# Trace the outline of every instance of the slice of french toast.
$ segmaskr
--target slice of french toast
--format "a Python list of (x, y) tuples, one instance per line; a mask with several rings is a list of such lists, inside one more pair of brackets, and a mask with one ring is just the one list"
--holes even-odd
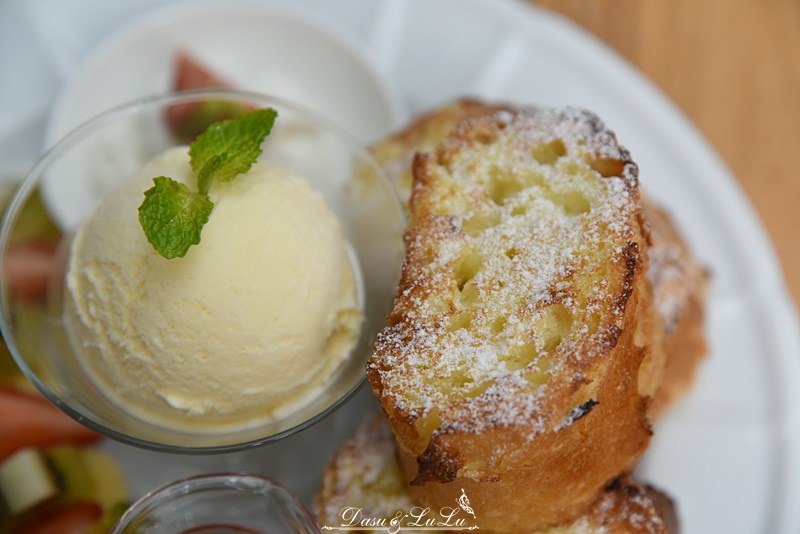
[(407, 210), (410, 198), (413, 178), (412, 167), (413, 160), (417, 152), (434, 152), (439, 144), (453, 129), (458, 123), (467, 118), (490, 115), (500, 111), (513, 111), (511, 106), (486, 102), (475, 99), (459, 99), (442, 105), (417, 117), (404, 128), (382, 140), (371, 147), (371, 151), (376, 160), (381, 164)]
[[(313, 505), (319, 526), (337, 527), (376, 523), (382, 520), (388, 527), (395, 519), (395, 526), (422, 523), (422, 509), (417, 507), (409, 497), (395, 453), (394, 441), (390, 429), (382, 415), (378, 411), (366, 419), (351, 438), (344, 443), (334, 455), (325, 470)], [(540, 532), (544, 534), (583, 534), (608, 532), (634, 534), (676, 534), (679, 530), (676, 512), (672, 499), (653, 487), (639, 483), (624, 475), (609, 483), (578, 519)], [(450, 523), (457, 519), (465, 519), (465, 526), (470, 526), (474, 520), (455, 502), (451, 502), (448, 508), (458, 512)], [(435, 512), (424, 517), (443, 518)], [(385, 532), (387, 528), (376, 528), (373, 532)]]
[(392, 427), (412, 500), (435, 509), (453, 501), (464, 488), (472, 500), (482, 528), (508, 533), (553, 526), (578, 516), (616, 476), (632, 467), (646, 448), (651, 432), (647, 409), (649, 391), (639, 391), (660, 361), (651, 291), (645, 277), (647, 238), (642, 217), (636, 166), (603, 123), (588, 111), (569, 108), (554, 110), (507, 110), (462, 121), (439, 145), (435, 154), (416, 155), (403, 273), (387, 328), (379, 335), (366, 373)]
[[(707, 351), (703, 323), (708, 273), (695, 258), (667, 212), (642, 195), (643, 213), (651, 232), (651, 245), (648, 251), (650, 261), (647, 276), (653, 287), (653, 297), (658, 319), (662, 329), (664, 368), (654, 379), (661, 382), (650, 408), (650, 415), (656, 418), (660, 416), (689, 390), (700, 362)], [(475, 99), (459, 99), (430, 110), (418, 117), (401, 130), (391, 135), (372, 147), (372, 153), (384, 169), (407, 210), (413, 177), (411, 167), (415, 154), (422, 152), (434, 152), (438, 145), (459, 122), (467, 118), (490, 115), (519, 108), (507, 104), (487, 102)]]
[(694, 257), (689, 247), (680, 234), (672, 219), (664, 209), (645, 199), (643, 203), (645, 217), (650, 229), (652, 245), (649, 250), (649, 268), (647, 274), (653, 288), (655, 309), (662, 331), (662, 337), (666, 363), (661, 383), (649, 410), (654, 417), (659, 417), (687, 393), (693, 383), (700, 363), (708, 352), (704, 329), (705, 304), (709, 273)]

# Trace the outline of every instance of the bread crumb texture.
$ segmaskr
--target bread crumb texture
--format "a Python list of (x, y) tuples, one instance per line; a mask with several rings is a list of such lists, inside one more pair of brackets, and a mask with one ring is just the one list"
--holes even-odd
[(637, 167), (602, 122), (589, 111), (574, 109), (502, 111), (461, 122), (433, 153), (416, 156), (404, 274), (387, 327), (378, 337), (368, 370), (384, 401), (415, 421), (420, 435), (434, 431), (479, 432), (488, 427), (524, 426), (531, 440), (542, 431), (569, 424), (576, 413), (545, 413), (539, 408), (551, 388), (575, 387), (592, 381), (584, 373), (615, 344), (623, 325), (625, 300), (630, 293), (631, 262), (639, 261), (638, 238), (640, 231)]

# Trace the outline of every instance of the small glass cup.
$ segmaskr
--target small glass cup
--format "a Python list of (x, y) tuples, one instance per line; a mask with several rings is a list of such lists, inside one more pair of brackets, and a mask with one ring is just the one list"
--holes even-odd
[[(0, 235), (0, 330), (14, 358), (25, 375), (53, 403), (80, 422), (116, 440), (157, 451), (192, 454), (240, 451), (283, 438), (307, 427), (343, 404), (364, 380), (364, 365), (377, 332), (384, 326), (398, 280), (402, 258), (402, 234), (405, 223), (402, 207), (392, 185), (370, 153), (346, 132), (323, 117), (284, 100), (255, 93), (231, 90), (201, 90), (147, 97), (115, 108), (81, 125), (52, 147), (27, 176), (6, 208)], [(70, 236), (103, 197), (159, 153), (187, 142), (176, 138), (167, 118), (175, 110), (184, 110), (209, 102), (218, 103), (211, 111), (271, 107), (280, 115), (263, 148), (268, 161), (306, 179), (323, 197), (340, 222), (343, 234), (353, 251), (355, 270), (360, 272), (364, 320), (357, 344), (320, 393), (295, 410), (247, 428), (192, 430), (147, 421), (104, 393), (88, 375), (71, 345), (64, 321), (63, 289)], [(60, 250), (45, 293), (38, 295), (15, 288), (7, 259), (15, 249), (40, 246), (45, 241)], [(31, 222), (30, 212), (39, 212), (39, 222)], [(55, 222), (39, 224), (46, 214)]]
[(282, 487), (270, 479), (250, 474), (208, 474), (189, 478), (168, 484), (147, 494), (134, 503), (123, 515), (112, 529), (110, 534), (281, 534), (285, 533), (300, 534), (320, 532), (311, 515), (300, 502)]

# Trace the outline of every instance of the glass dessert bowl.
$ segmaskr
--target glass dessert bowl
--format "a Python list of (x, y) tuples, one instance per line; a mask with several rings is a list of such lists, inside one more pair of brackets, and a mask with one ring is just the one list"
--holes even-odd
[[(84, 424), (116, 440), (151, 449), (185, 453), (229, 452), (267, 443), (306, 428), (344, 402), (363, 381), (365, 359), (391, 305), (402, 259), (403, 213), (393, 189), (370, 154), (342, 130), (324, 118), (281, 99), (233, 90), (207, 90), (150, 97), (115, 108), (80, 126), (49, 150), (26, 178), (7, 207), (0, 236), (1, 333), (22, 371), (50, 401)], [(265, 107), (276, 110), (278, 118), (262, 146), (263, 154), (250, 169), (206, 188), (214, 207), (196, 243), (181, 257), (167, 259), (154, 250), (140, 220), (145, 191), (161, 176), (170, 176), (194, 190), (197, 181), (187, 146), (210, 123)], [(39, 287), (25, 275), (20, 283), (15, 258), (20, 250), (52, 251)], [(233, 142), (224, 149), (238, 150)]]
[(223, 474), (197, 476), (167, 484), (143, 496), (130, 507), (111, 530), (111, 534), (135, 533), (140, 534), (206, 534), (223, 533), (256, 534), (264, 532), (275, 533), (311, 534), (320, 532), (311, 515), (300, 502), (282, 487), (270, 479), (250, 474)]

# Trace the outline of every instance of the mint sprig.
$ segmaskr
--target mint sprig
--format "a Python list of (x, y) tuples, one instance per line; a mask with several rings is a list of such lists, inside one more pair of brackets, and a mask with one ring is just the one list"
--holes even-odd
[(187, 186), (168, 177), (161, 176), (154, 179), (154, 186), (145, 192), (145, 199), (139, 209), (139, 219), (147, 237), (156, 250), (168, 259), (184, 256), (190, 246), (199, 243), (202, 228), (207, 221), (214, 206), (208, 195), (192, 192)]
[(199, 243), (202, 229), (215, 206), (207, 194), (215, 181), (227, 182), (248, 171), (262, 153), (261, 144), (271, 131), (278, 113), (272, 108), (252, 111), (238, 118), (212, 124), (189, 147), (190, 164), (197, 181), (197, 192), (190, 190), (186, 185), (166, 176), (160, 176), (153, 179), (154, 185), (145, 192), (143, 201), (139, 208), (139, 221), (148, 240), (161, 255), (168, 259), (185, 256), (191, 246)]

